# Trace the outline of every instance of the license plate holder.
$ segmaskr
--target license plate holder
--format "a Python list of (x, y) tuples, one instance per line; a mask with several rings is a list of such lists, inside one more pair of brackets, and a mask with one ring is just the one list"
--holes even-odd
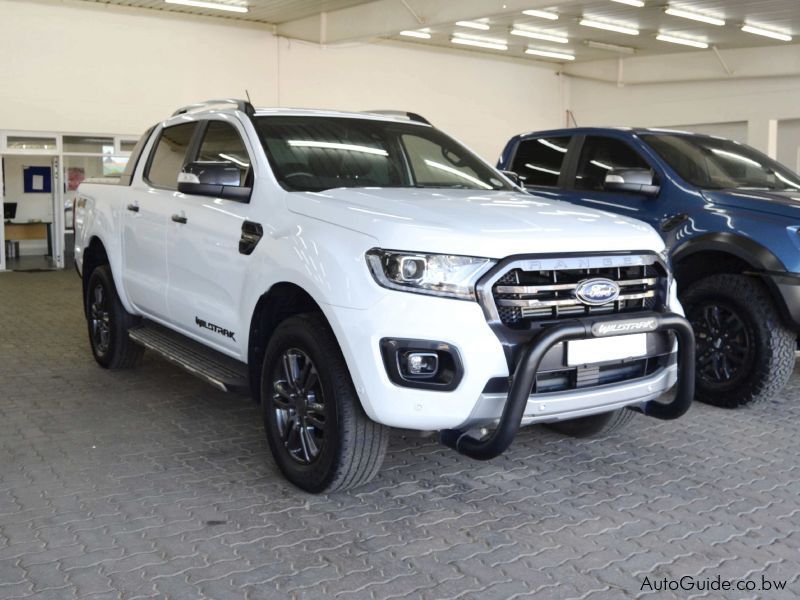
[(647, 333), (636, 334), (571, 341), (567, 342), (567, 366), (576, 366), (613, 361), (617, 361), (645, 356), (647, 352)]

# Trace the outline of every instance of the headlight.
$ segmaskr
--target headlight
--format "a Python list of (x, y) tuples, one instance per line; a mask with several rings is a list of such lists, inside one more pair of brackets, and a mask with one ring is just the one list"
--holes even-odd
[(495, 264), (492, 260), (485, 258), (449, 255), (399, 252), (377, 249), (372, 249), (366, 253), (367, 262), (373, 276), (380, 286), (390, 289), (467, 300), (475, 300), (475, 285), (478, 279)]

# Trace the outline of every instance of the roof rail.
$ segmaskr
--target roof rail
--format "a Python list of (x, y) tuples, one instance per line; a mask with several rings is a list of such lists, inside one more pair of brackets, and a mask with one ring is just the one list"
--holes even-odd
[(426, 118), (416, 113), (406, 111), (394, 110), (368, 110), (364, 113), (405, 118), (411, 121), (423, 123), (428, 125), (432, 125)]
[(172, 114), (173, 117), (181, 114), (185, 114), (191, 111), (204, 109), (214, 105), (224, 104), (231, 105), (235, 105), (237, 109), (251, 116), (255, 114), (255, 110), (251, 103), (245, 100), (239, 99), (214, 99), (181, 107)]

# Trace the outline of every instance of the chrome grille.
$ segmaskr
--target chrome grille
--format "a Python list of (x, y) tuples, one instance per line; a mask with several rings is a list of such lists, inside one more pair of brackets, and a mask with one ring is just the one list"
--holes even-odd
[[(546, 321), (572, 317), (650, 310), (658, 305), (661, 281), (667, 275), (657, 263), (619, 266), (565, 269), (529, 270), (522, 268), (512, 268), (501, 276), (495, 283), (492, 290), (496, 307), (502, 322), (509, 326), (521, 326), (530, 321)], [(588, 306), (577, 299), (575, 292), (581, 281), (597, 277), (608, 278), (620, 285), (620, 295), (615, 301), (597, 306)]]

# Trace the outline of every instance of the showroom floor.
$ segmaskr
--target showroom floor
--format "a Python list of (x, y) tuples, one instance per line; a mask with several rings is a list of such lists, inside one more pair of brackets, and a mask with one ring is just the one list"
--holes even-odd
[[(0, 273), (0, 598), (390, 598), (515, 598), (536, 595), (552, 598), (636, 597), (646, 580), (681, 577), (789, 580), (786, 595), (800, 595), (800, 374), (796, 374), (781, 398), (763, 407), (733, 412), (697, 405), (680, 421), (668, 423), (637, 417), (625, 431), (603, 440), (570, 440), (537, 427), (524, 431), (506, 455), (490, 463), (473, 462), (430, 441), (395, 435), (383, 470), (371, 485), (349, 493), (324, 497), (307, 496), (286, 484), (270, 461), (256, 409), (247, 398), (224, 395), (152, 355), (138, 371), (110, 372), (99, 369), (91, 358), (80, 308), (80, 285), (74, 271), (50, 273)], [(760, 592), (738, 592), (727, 597), (764, 597)]]

